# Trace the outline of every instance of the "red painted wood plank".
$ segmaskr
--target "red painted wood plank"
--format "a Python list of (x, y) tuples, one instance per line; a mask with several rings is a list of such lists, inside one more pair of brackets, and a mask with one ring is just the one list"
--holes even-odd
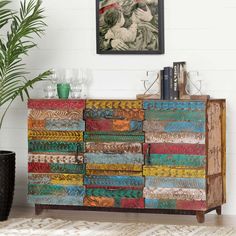
[(70, 99), (66, 100), (54, 99), (32, 99), (28, 100), (28, 108), (35, 109), (40, 109), (44, 110), (49, 109), (58, 109), (56, 110), (64, 109), (68, 109), (66, 110), (73, 109), (80, 109), (85, 108), (85, 100), (78, 100)]
[(28, 163), (28, 172), (31, 173), (31, 172), (36, 173), (49, 173), (51, 172), (50, 169), (51, 171), (50, 164), (48, 163)]
[(207, 209), (206, 202), (207, 201), (200, 201), (192, 200), (194, 201), (181, 200), (177, 200), (176, 203), (176, 209), (183, 210), (205, 210)]
[[(146, 154), (148, 153), (153, 154), (177, 154), (196, 155), (205, 155), (205, 145), (203, 144), (169, 144), (165, 143), (159, 144), (155, 143), (149, 144), (145, 143), (143, 146), (143, 153)], [(150, 146), (150, 150), (149, 148)]]
[(111, 131), (112, 129), (112, 124), (113, 126), (112, 120), (97, 120), (87, 119), (86, 122), (86, 131)]
[(121, 207), (124, 208), (142, 208), (146, 207), (144, 205), (144, 198), (136, 199), (124, 198), (122, 199), (121, 200)]

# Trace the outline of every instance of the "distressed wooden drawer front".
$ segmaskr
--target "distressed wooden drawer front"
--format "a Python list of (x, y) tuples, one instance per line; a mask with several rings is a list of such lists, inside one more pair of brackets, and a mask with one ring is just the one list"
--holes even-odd
[(143, 177), (133, 176), (85, 176), (84, 180), (84, 184), (87, 186), (106, 186), (115, 187), (113, 186), (120, 187), (136, 187), (143, 188), (144, 186), (144, 179)]
[(84, 161), (85, 163), (98, 164), (144, 164), (144, 159), (143, 154), (133, 154), (129, 153), (123, 154), (114, 154), (96, 153), (85, 153), (84, 156)]
[(86, 109), (104, 109), (108, 108), (117, 109), (142, 109), (142, 101), (136, 100), (87, 100), (86, 103)]
[(28, 143), (28, 148), (29, 152), (47, 152), (52, 153), (50, 152), (59, 153), (80, 153), (84, 152), (84, 143), (82, 142), (79, 143), (75, 142), (63, 142), (53, 141), (35, 140), (29, 140)]
[(140, 109), (86, 109), (84, 112), (84, 118), (87, 119), (111, 119), (130, 120), (144, 120), (144, 111)]
[(149, 100), (147, 100), (143, 102), (143, 109), (148, 110), (152, 110), (175, 111), (181, 110), (192, 111), (205, 111), (206, 106), (205, 103), (206, 102), (196, 101), (172, 101), (174, 102), (167, 101)]
[(84, 135), (84, 141), (87, 142), (144, 142), (144, 133), (140, 132), (98, 132), (94, 131), (96, 132), (85, 132)]
[(103, 143), (105, 142), (99, 143), (91, 142), (87, 142), (86, 145), (86, 152), (93, 153), (133, 153), (142, 153), (142, 144), (140, 143), (133, 143), (117, 142)]
[(86, 122), (86, 130), (89, 131), (138, 131), (142, 132), (142, 121), (128, 120), (113, 120), (109, 119), (101, 120), (95, 120), (87, 119)]

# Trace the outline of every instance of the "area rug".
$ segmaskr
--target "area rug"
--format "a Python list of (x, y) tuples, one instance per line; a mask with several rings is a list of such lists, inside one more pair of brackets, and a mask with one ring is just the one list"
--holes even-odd
[(0, 236), (38, 236), (36, 235), (45, 236), (117, 236), (189, 236), (229, 236), (236, 235), (236, 230), (232, 228), (228, 227), (219, 227), (197, 226), (171, 225), (165, 225), (141, 223), (125, 223), (103, 222), (74, 221), (70, 221), (57, 219), (47, 218), (43, 219), (33, 218), (28, 219), (24, 218), (16, 218), (0, 223)]

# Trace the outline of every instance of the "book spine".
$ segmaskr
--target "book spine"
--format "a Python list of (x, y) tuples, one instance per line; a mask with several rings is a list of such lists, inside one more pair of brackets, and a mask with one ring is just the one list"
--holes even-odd
[(161, 70), (160, 73), (160, 99), (163, 100), (164, 100), (164, 70)]
[(164, 81), (163, 85), (164, 89), (163, 87), (164, 94), (163, 99), (165, 100), (169, 100), (170, 98), (170, 87), (169, 72), (169, 67), (164, 67), (163, 80)]
[(175, 100), (179, 99), (179, 89), (178, 85), (179, 69), (179, 65), (177, 63), (173, 63), (173, 99)]
[(168, 99), (173, 100), (174, 98), (174, 88), (173, 73), (173, 68), (171, 67), (169, 67), (168, 70), (169, 87), (169, 90), (170, 98)]

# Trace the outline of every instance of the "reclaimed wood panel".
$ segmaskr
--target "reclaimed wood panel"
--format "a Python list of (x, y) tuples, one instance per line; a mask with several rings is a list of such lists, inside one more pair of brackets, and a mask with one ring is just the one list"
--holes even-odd
[(135, 199), (126, 198), (122, 198), (120, 204), (122, 208), (142, 208), (146, 207), (144, 205), (144, 198), (138, 198), (140, 199), (133, 198)]
[(129, 176), (85, 176), (84, 179), (84, 183), (85, 185), (102, 186), (118, 186), (123, 187), (127, 186), (142, 187), (144, 186), (144, 179), (143, 177)]
[(138, 100), (86, 100), (86, 109), (97, 109), (101, 108), (103, 109), (107, 108), (122, 109), (142, 109), (142, 101)]
[(177, 166), (195, 167), (196, 168), (200, 167), (204, 168), (206, 165), (206, 158), (205, 156), (195, 155), (174, 154), (151, 154), (149, 155), (145, 155), (145, 164), (148, 165), (152, 165)]
[(147, 101), (143, 101), (143, 109), (148, 110), (161, 110), (165, 111), (172, 110), (174, 111), (179, 110), (196, 111), (194, 110), (201, 111), (205, 111), (205, 106), (206, 108), (205, 102), (197, 101), (167, 101), (149, 100), (145, 100)]
[(28, 156), (28, 162), (32, 162), (47, 163), (52, 163), (69, 164), (82, 164), (83, 162), (83, 154), (74, 155), (62, 154), (41, 153), (40, 153), (29, 153)]
[(205, 131), (205, 122), (183, 121), (161, 121), (149, 120), (145, 120), (143, 123), (143, 131), (148, 132), (166, 132), (170, 133), (177, 132), (185, 132), (204, 133)]
[(143, 176), (143, 171), (138, 171), (130, 170), (132, 171), (126, 170), (100, 170), (86, 169), (86, 175), (91, 176), (89, 175), (106, 176)]
[(83, 204), (84, 196), (67, 196), (49, 195), (28, 195), (28, 202), (34, 204), (38, 204), (55, 205), (67, 205), (82, 206)]
[(206, 179), (204, 178), (184, 178), (166, 177), (147, 176), (145, 178), (145, 185), (146, 187), (163, 188), (183, 188), (188, 189), (186, 188), (195, 189), (205, 189), (206, 187)]
[(46, 121), (44, 120), (40, 120), (30, 119), (29, 117), (28, 122), (28, 129), (31, 130), (29, 129), (34, 130), (43, 130), (45, 129)]
[(47, 109), (49, 110), (33, 109), (29, 109), (28, 114), (28, 119), (31, 120), (40, 120), (53, 119), (72, 120), (82, 120), (83, 118), (83, 109), (69, 110), (53, 110)]
[(184, 132), (172, 133), (158, 132), (152, 131), (154, 132), (146, 132), (145, 135), (145, 142), (148, 143), (159, 143), (186, 144), (205, 144), (205, 134), (203, 133), (194, 133)]
[(41, 184), (43, 185), (35, 184), (29, 184), (28, 187), (28, 194), (33, 195), (48, 195), (65, 196), (63, 197), (70, 196), (85, 196), (85, 187), (81, 186), (76, 186), (58, 185), (47, 185)]
[(144, 143), (143, 146), (143, 153), (146, 154), (150, 153), (151, 154), (176, 154), (195, 155), (205, 155), (206, 150), (205, 149), (205, 145), (203, 144), (170, 144), (164, 143), (160, 144), (154, 143), (150, 144)]
[(52, 141), (56, 141), (75, 142), (79, 142), (83, 141), (83, 132), (79, 131), (46, 131), (32, 130), (28, 130), (28, 140), (41, 140)]
[(144, 133), (140, 132), (84, 132), (84, 141), (87, 142), (141, 142), (139, 143), (144, 142)]
[(200, 189), (182, 188), (163, 188), (157, 187), (159, 188), (151, 187), (146, 187), (145, 185), (143, 192), (143, 197), (149, 199), (165, 199), (186, 200), (190, 200), (205, 201), (206, 199), (206, 193), (204, 189)]
[(83, 185), (83, 175), (77, 174), (57, 174), (59, 173), (53, 174), (48, 174), (42, 173), (44, 174), (34, 173), (29, 173), (28, 176), (28, 183), (31, 184), (39, 184), (58, 185), (79, 185), (79, 186)]
[(85, 206), (94, 207), (115, 207), (115, 199), (111, 198), (103, 197), (87, 196), (84, 197), (84, 201), (83, 205)]
[(178, 177), (195, 178), (205, 178), (206, 174), (206, 173), (205, 169), (190, 169), (174, 167), (160, 166), (144, 166), (143, 169), (143, 175), (146, 176), (151, 176), (170, 177)]
[(207, 179), (208, 190), (207, 195), (207, 204), (208, 208), (211, 208), (222, 205), (223, 203), (223, 183), (222, 179), (223, 179), (221, 175), (216, 175), (212, 176), (209, 176)]
[(121, 154), (114, 154), (96, 153), (85, 153), (84, 156), (84, 161), (85, 163), (98, 164), (144, 164), (144, 159), (143, 154), (133, 154), (129, 153)]
[(190, 121), (201, 122), (205, 121), (205, 112), (201, 111), (178, 111), (180, 110), (172, 111), (167, 111), (149, 110), (145, 110), (145, 120), (158, 120), (163, 121), (167, 120), (172, 121)]
[(28, 143), (28, 151), (31, 152), (47, 152), (52, 153), (50, 152), (61, 153), (80, 153), (84, 152), (84, 144), (83, 142), (77, 143), (79, 142), (65, 142), (53, 141), (35, 140), (29, 140)]
[(62, 99), (32, 99), (28, 100), (28, 108), (33, 109), (48, 110), (46, 109), (59, 110), (64, 110), (81, 109), (85, 108), (85, 100), (71, 99), (64, 100)]
[(81, 120), (76, 120), (60, 119), (47, 119), (45, 122), (45, 128), (46, 130), (63, 131), (84, 131), (85, 129), (85, 121)]
[(142, 190), (124, 189), (115, 189), (97, 188), (86, 188), (86, 196), (90, 196), (103, 197), (113, 198), (117, 199), (118, 198), (142, 198), (143, 194), (143, 192)]
[(49, 163), (28, 163), (28, 172), (31, 173), (63, 173), (80, 174), (85, 174), (85, 164), (67, 164)]
[(176, 209), (176, 200), (172, 199), (149, 199), (145, 198), (145, 208), (160, 209)]
[(208, 175), (211, 175), (221, 173), (222, 165), (221, 167), (222, 153), (222, 139), (221, 114), (221, 106), (220, 102), (216, 101), (209, 101), (207, 107), (207, 117), (208, 121), (207, 125), (208, 131)]
[(144, 120), (144, 111), (139, 109), (86, 109), (84, 112), (84, 118), (87, 119), (116, 119), (125, 120), (123, 119), (130, 120)]
[(176, 209), (183, 210), (190, 210), (203, 211), (207, 210), (207, 206), (206, 201), (202, 201), (194, 200), (190, 201), (186, 200), (177, 200), (176, 203)]
[(116, 171), (120, 170), (121, 171), (142, 171), (142, 165), (140, 164), (93, 164), (89, 163), (87, 164), (86, 165), (86, 170), (107, 170), (112, 171), (112, 170)]
[(90, 142), (86, 142), (86, 152), (95, 153), (142, 153), (142, 144), (140, 143), (135, 143), (117, 142), (113, 142), (107, 143), (109, 142), (103, 143), (105, 142), (100, 143)]
[(112, 131), (113, 129), (113, 121), (111, 120), (104, 119), (98, 120), (86, 119), (86, 131)]

